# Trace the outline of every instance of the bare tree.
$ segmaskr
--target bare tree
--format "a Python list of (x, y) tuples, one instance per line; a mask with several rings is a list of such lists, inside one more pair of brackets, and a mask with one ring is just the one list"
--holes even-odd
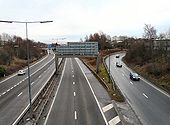
[(143, 37), (147, 39), (156, 39), (157, 37), (157, 32), (155, 28), (150, 24), (145, 24), (144, 29), (144, 33)]

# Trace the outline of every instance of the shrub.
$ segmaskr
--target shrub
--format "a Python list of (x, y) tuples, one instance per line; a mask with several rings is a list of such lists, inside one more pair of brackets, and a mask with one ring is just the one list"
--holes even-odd
[(0, 77), (4, 77), (4, 76), (6, 72), (5, 68), (1, 66), (0, 67)]

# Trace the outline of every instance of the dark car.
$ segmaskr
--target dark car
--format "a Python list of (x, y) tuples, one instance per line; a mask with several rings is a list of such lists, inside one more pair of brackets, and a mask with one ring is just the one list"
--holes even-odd
[(116, 54), (116, 58), (119, 58), (121, 56), (117, 55)]
[(116, 62), (116, 66), (121, 68), (122, 66), (123, 65), (119, 62)]
[(132, 73), (131, 71), (130, 75), (130, 79), (134, 80), (135, 81), (139, 81), (140, 79), (139, 75), (136, 73)]

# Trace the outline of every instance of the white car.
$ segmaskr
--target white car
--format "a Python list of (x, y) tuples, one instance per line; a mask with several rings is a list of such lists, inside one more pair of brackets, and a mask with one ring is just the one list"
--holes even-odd
[(25, 71), (23, 70), (19, 70), (17, 74), (20, 75), (25, 75)]

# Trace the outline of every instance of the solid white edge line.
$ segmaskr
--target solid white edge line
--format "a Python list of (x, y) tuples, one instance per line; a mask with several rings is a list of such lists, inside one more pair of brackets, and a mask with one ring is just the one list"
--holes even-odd
[(144, 93), (143, 92), (143, 96), (147, 98), (149, 97)]
[(75, 120), (77, 120), (77, 112), (75, 110)]
[(62, 73), (59, 83), (58, 87), (53, 100), (48, 113), (44, 123), (44, 125), (46, 125), (50, 114), (55, 101), (55, 99), (58, 93), (61, 83), (61, 82), (63, 78), (64, 73), (66, 65), (67, 59), (66, 59)]
[(101, 108), (98, 100), (95, 94), (94, 93), (93, 89), (92, 88), (88, 79), (80, 65), (78, 61), (76, 59), (76, 61), (80, 68), (89, 86), (94, 97), (98, 106), (100, 111), (102, 115), (106, 125), (108, 125), (108, 123)]

